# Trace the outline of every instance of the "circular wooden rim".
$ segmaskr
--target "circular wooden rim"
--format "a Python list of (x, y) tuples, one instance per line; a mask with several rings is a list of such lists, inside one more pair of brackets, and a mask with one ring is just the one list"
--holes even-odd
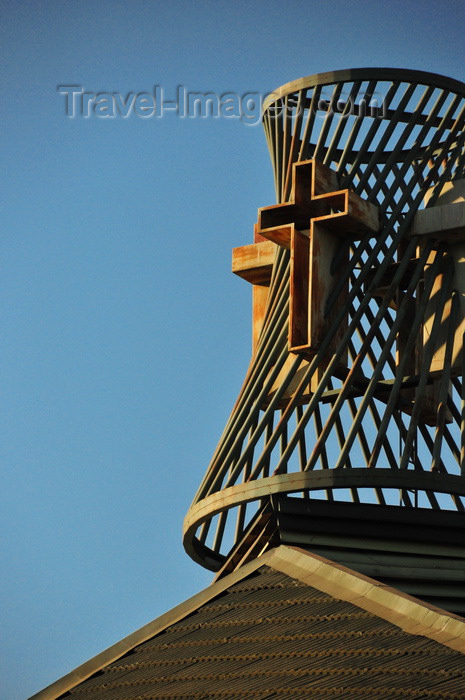
[(277, 100), (293, 93), (319, 85), (328, 85), (340, 82), (351, 82), (357, 80), (371, 80), (407, 82), (433, 86), (465, 96), (465, 84), (460, 81), (442, 75), (419, 70), (380, 67), (378, 68), (368, 68), (346, 69), (315, 74), (291, 81), (279, 87), (271, 92), (264, 101), (263, 113)]
[(353, 468), (322, 471), (290, 473), (272, 476), (253, 482), (239, 484), (214, 493), (192, 506), (185, 517), (183, 529), (183, 543), (186, 551), (195, 561), (212, 570), (217, 570), (223, 561), (223, 557), (201, 543), (195, 535), (199, 526), (222, 511), (271, 496), (275, 494), (286, 494), (305, 491), (345, 488), (384, 488), (407, 489), (465, 496), (465, 477), (405, 470)]

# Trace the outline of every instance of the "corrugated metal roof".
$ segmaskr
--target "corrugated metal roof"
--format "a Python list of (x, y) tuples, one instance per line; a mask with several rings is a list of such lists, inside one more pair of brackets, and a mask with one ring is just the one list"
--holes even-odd
[(76, 700), (150, 700), (228, 698), (329, 698), (465, 698), (465, 655), (426, 637), (413, 635), (350, 602), (339, 600), (287, 575), (264, 566), (172, 625), (82, 682), (65, 695)]

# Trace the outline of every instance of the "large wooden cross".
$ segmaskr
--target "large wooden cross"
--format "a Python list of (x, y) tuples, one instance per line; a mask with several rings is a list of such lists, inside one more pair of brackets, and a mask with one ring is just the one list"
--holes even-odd
[[(336, 172), (315, 160), (311, 160), (293, 164), (291, 197), (289, 202), (259, 209), (254, 245), (236, 249), (233, 254), (233, 270), (255, 284), (267, 284), (263, 280), (264, 270), (271, 271), (270, 258), (273, 252), (266, 240), (291, 250), (289, 352), (298, 352), (310, 357), (316, 352), (332, 320), (331, 315), (325, 314), (325, 305), (337, 279), (337, 270), (332, 269), (335, 254), (340, 251), (342, 239), (362, 237), (367, 231), (377, 232), (379, 228), (378, 212), (376, 207), (362, 199), (351, 190), (339, 188)], [(332, 343), (329, 354), (333, 352), (344, 330), (343, 323)], [(338, 256), (341, 265), (348, 260), (348, 249), (346, 245), (346, 253)], [(245, 248), (249, 263), (244, 264)]]
[[(300, 352), (312, 357), (317, 350), (332, 321), (332, 315), (325, 312), (326, 302), (336, 280), (337, 270), (332, 269), (333, 260), (341, 245), (341, 237), (357, 238), (363, 236), (368, 231), (375, 232), (379, 230), (378, 212), (376, 207), (362, 199), (349, 189), (340, 189), (336, 172), (316, 160), (293, 163), (291, 196), (289, 202), (259, 209), (258, 224), (258, 234), (275, 243), (291, 249), (289, 348), (290, 352)], [(335, 337), (330, 350), (331, 355), (344, 331), (343, 324)], [(338, 256), (340, 266), (348, 261), (348, 245), (344, 254)]]

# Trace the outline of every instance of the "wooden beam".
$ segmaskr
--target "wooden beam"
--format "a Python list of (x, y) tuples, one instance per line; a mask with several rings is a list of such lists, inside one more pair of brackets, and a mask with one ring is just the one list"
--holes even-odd
[[(310, 358), (314, 356), (332, 325), (335, 317), (348, 292), (348, 283), (341, 292), (337, 303), (333, 307), (330, 313), (326, 314), (326, 306), (329, 296), (333, 290), (341, 267), (348, 262), (349, 252), (347, 248), (346, 257), (340, 256), (339, 266), (337, 270), (331, 269), (336, 254), (341, 248), (339, 236), (315, 220), (311, 222), (310, 236), (297, 230), (293, 231), (291, 258), (290, 317), (289, 350), (294, 353), (302, 352)], [(335, 353), (347, 328), (347, 317), (340, 325), (332, 341), (327, 354), (329, 358)], [(343, 366), (347, 363), (347, 351), (338, 363)]]
[(232, 272), (253, 284), (262, 285), (269, 285), (276, 248), (275, 244), (269, 241), (260, 242), (234, 248), (232, 252)]
[(255, 352), (262, 329), (266, 311), (268, 300), (269, 286), (266, 286), (258, 284), (253, 284), (252, 289), (252, 351)]
[(441, 241), (454, 242), (465, 241), (465, 202), (461, 201), (454, 203), (435, 206), (418, 211), (415, 215), (410, 233), (411, 236), (431, 237)]

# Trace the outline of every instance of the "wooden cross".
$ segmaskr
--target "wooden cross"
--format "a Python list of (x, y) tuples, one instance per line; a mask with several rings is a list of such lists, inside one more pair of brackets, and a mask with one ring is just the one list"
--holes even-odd
[[(259, 209), (257, 234), (277, 244), (291, 250), (289, 351), (313, 357), (333, 320), (332, 315), (325, 315), (326, 303), (337, 278), (337, 270), (332, 269), (333, 258), (341, 248), (342, 238), (358, 239), (368, 232), (377, 232), (379, 228), (378, 208), (363, 199), (350, 190), (339, 188), (336, 172), (315, 160), (293, 163), (291, 196), (289, 202)], [(345, 329), (342, 323), (328, 353), (333, 353)], [(344, 254), (338, 256), (340, 266), (348, 262), (348, 245)], [(338, 302), (343, 301), (343, 291)]]
[[(277, 245), (291, 250), (289, 342), (287, 347), (291, 353), (302, 353), (311, 361), (336, 313), (325, 316), (325, 305), (336, 281), (337, 271), (331, 268), (337, 250), (341, 265), (348, 261), (348, 245), (340, 255), (342, 239), (361, 237), (368, 231), (377, 232), (379, 228), (377, 208), (363, 200), (350, 190), (339, 188), (336, 172), (315, 160), (293, 164), (291, 197), (289, 202), (259, 209), (258, 220), (254, 232), (254, 244), (233, 249), (233, 271), (253, 284), (253, 348), (256, 348), (265, 312), (271, 273)], [(315, 388), (327, 364), (324, 360), (301, 399), (305, 401)], [(341, 323), (327, 354), (327, 360), (333, 354), (348, 324)], [(338, 310), (347, 293), (347, 284), (339, 296)], [(292, 384), (283, 399), (289, 398), (295, 389)], [(281, 374), (271, 391), (270, 397), (280, 384)], [(340, 362), (343, 366), (346, 362), (347, 351)], [(294, 384), (298, 384), (300, 377), (296, 375)], [(305, 372), (304, 364), (299, 372)], [(281, 373), (288, 371), (285, 365)]]

